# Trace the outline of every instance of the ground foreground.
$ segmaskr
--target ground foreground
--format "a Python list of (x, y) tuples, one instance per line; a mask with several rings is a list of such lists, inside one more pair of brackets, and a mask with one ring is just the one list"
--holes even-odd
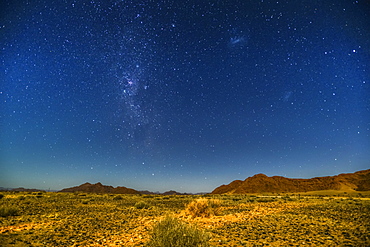
[[(345, 194), (325, 196), (321, 195), (278, 195), (260, 196), (252, 195), (182, 196), (131, 195), (88, 194), (82, 193), (43, 193), (39, 192), (27, 193), (3, 192), (0, 201), (0, 246), (145, 246), (151, 236), (151, 229), (166, 216), (171, 215), (188, 224), (204, 230), (210, 235), (209, 244), (213, 246), (370, 246), (370, 200), (362, 195), (351, 197)], [(217, 215), (194, 217), (185, 211), (186, 205), (200, 197), (208, 199), (215, 199), (219, 202)]]

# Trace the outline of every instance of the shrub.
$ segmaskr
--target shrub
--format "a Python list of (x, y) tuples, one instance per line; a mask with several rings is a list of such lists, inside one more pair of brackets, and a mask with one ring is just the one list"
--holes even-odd
[(295, 201), (295, 199), (287, 195), (281, 198), (285, 201)]
[(120, 195), (118, 195), (114, 197), (113, 200), (121, 200), (124, 198)]
[(251, 203), (255, 202), (256, 198), (251, 196), (247, 198), (246, 197), (246, 202), (250, 202)]
[(210, 246), (208, 241), (210, 237), (206, 232), (195, 227), (182, 222), (175, 218), (168, 216), (153, 227), (151, 238), (146, 245), (149, 247), (194, 247), (206, 247)]
[(221, 211), (221, 201), (217, 199), (212, 199), (200, 198), (189, 203), (186, 208), (186, 213), (192, 216), (193, 217), (208, 217), (214, 215), (220, 215)]
[(18, 215), (19, 210), (17, 208), (13, 207), (7, 207), (3, 206), (1, 207), (0, 208), (0, 217), (14, 216)]
[(5, 196), (3, 194), (0, 194), (0, 199), (1, 199)]
[(265, 203), (269, 202), (273, 202), (275, 200), (272, 198), (266, 197), (262, 197), (255, 200), (258, 202)]
[(149, 208), (149, 206), (146, 202), (142, 201), (140, 201), (135, 204), (135, 208), (140, 209), (144, 209)]

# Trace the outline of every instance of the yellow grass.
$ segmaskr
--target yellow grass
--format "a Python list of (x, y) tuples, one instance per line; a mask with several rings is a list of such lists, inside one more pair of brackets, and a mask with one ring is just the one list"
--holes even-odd
[(317, 246), (370, 246), (370, 239), (368, 233), (370, 226), (370, 202), (367, 197), (370, 193), (363, 193), (357, 197), (353, 195), (332, 193), (329, 197), (329, 190), (318, 194), (309, 194), (252, 195), (224, 195), (186, 196), (122, 195), (117, 200), (117, 195), (102, 194), (46, 193), (39, 197), (31, 193), (4, 193), (4, 198), (0, 199), (0, 207), (10, 207), (16, 205), (19, 214), (12, 216), (0, 217), (0, 243), (6, 246), (145, 246), (151, 237), (153, 227), (167, 215), (171, 215), (179, 220), (206, 232), (210, 235), (209, 243), (213, 246), (253, 246), (257, 245), (286, 246), (291, 244)]

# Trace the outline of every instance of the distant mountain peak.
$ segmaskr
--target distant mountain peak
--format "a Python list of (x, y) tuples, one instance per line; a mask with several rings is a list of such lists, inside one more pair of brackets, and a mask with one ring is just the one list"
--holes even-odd
[(163, 195), (188, 195), (188, 193), (182, 193), (172, 190), (168, 191), (165, 192), (161, 194)]
[(59, 192), (78, 192), (97, 193), (101, 193), (122, 194), (141, 194), (140, 192), (130, 188), (123, 187), (119, 187), (115, 188), (112, 186), (103, 185), (103, 184), (99, 182), (94, 184), (92, 184), (87, 182), (83, 184), (82, 185), (69, 188), (65, 188)]
[(254, 177), (268, 177), (268, 176), (262, 173), (258, 173), (260, 174), (255, 174)]
[(354, 173), (340, 174), (335, 176), (317, 177), (309, 179), (293, 179), (280, 176), (275, 176), (269, 177), (264, 174), (257, 174), (242, 181), (240, 180), (236, 180), (227, 185), (222, 185), (215, 189), (211, 194), (222, 194), (226, 193), (237, 194), (252, 193), (275, 192), (273, 193), (288, 192), (292, 193), (299, 192), (327, 190), (337, 190), (339, 191), (344, 189), (350, 191), (370, 191), (370, 169), (366, 170), (360, 171)]

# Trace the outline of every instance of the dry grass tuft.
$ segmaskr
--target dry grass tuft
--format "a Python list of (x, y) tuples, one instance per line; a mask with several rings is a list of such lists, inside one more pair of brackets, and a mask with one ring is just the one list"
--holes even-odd
[(140, 209), (146, 209), (150, 207), (151, 206), (144, 201), (140, 201), (135, 204), (135, 208)]
[(189, 203), (186, 208), (186, 213), (192, 216), (193, 217), (209, 217), (215, 215), (220, 215), (222, 211), (221, 208), (221, 201), (217, 199), (212, 199), (200, 198)]
[(18, 208), (12, 207), (14, 206), (1, 206), (0, 209), (0, 217), (16, 216), (19, 215), (19, 212)]
[(179, 247), (206, 247), (210, 246), (209, 241), (210, 237), (208, 233), (192, 225), (187, 224), (171, 216), (168, 216), (154, 226), (151, 238), (146, 245), (148, 247), (170, 247), (174, 246)]

